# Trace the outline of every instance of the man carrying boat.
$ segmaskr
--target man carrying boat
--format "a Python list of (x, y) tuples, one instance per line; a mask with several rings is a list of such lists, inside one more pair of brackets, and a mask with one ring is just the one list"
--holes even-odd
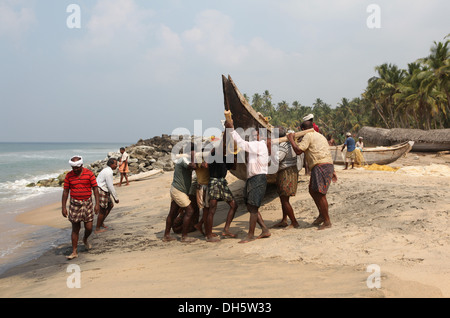
[[(294, 134), (288, 134), (287, 136), (296, 154), (299, 155), (305, 152), (305, 159), (307, 164), (310, 169), (311, 173), (309, 188), (309, 192), (315, 203), (319, 211), (319, 215), (312, 225), (318, 225), (320, 230), (331, 227), (331, 223), (328, 212), (328, 204), (326, 196), (331, 181), (337, 182), (337, 177), (335, 172), (332, 158), (327, 140), (323, 135), (315, 131), (313, 131), (304, 135), (302, 140), (298, 145), (294, 138)], [(304, 121), (301, 126), (302, 131), (313, 128), (312, 121)]]
[[(279, 144), (277, 153), (279, 169), (277, 174), (276, 185), (282, 208), (282, 220), (273, 227), (282, 227), (295, 228), (300, 227), (294, 215), (293, 209), (289, 201), (290, 197), (296, 195), (298, 182), (298, 177), (297, 156), (293, 150), (291, 144), (288, 142), (283, 142)], [(284, 127), (278, 127), (279, 137), (285, 137), (286, 133)], [(291, 222), (292, 223), (288, 227), (287, 218), (288, 216)]]
[(174, 172), (173, 179), (170, 191), (171, 203), (169, 213), (166, 219), (166, 226), (163, 239), (164, 242), (175, 240), (170, 234), (174, 221), (180, 212), (181, 209), (184, 209), (184, 212), (182, 228), (182, 235), (181, 242), (191, 242), (195, 240), (195, 238), (191, 238), (187, 236), (191, 222), (191, 219), (194, 213), (191, 201), (189, 197), (189, 192), (192, 181), (192, 171), (196, 169), (197, 167), (195, 163), (195, 148), (193, 143), (190, 144), (190, 153), (189, 158), (185, 157), (182, 157), (176, 162)]
[[(257, 238), (263, 238), (270, 237), (271, 233), (265, 224), (259, 211), (259, 207), (260, 207), (265, 194), (267, 183), (269, 152), (268, 148), (271, 148), (262, 140), (260, 140), (259, 131), (255, 129), (252, 129), (252, 133), (250, 137), (250, 141), (243, 140), (239, 134), (234, 129), (232, 121), (226, 120), (225, 125), (228, 135), (231, 130), (231, 136), (237, 144), (237, 146), (245, 151), (248, 155), (249, 160), (247, 162), (247, 178), (244, 190), (244, 200), (250, 213), (249, 228), (247, 236), (239, 243), (246, 243), (254, 240)], [(260, 225), (262, 232), (258, 237), (254, 236), (256, 226), (256, 222)]]

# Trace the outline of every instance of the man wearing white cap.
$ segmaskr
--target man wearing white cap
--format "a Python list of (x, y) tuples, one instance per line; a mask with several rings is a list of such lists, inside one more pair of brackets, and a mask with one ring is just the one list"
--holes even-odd
[(314, 129), (317, 132), (319, 132), (319, 128), (313, 121), (314, 116), (313, 114), (309, 114), (304, 117), (303, 118), (303, 122), (307, 121), (311, 121)]
[[(327, 192), (332, 181), (336, 183), (337, 179), (335, 171), (332, 157), (327, 140), (322, 134), (313, 131), (304, 135), (302, 140), (298, 144), (292, 133), (287, 135), (288, 139), (291, 144), (293, 149), (297, 155), (305, 154), (305, 161), (311, 172), (309, 187), (309, 192), (314, 201), (319, 212), (319, 215), (312, 224), (319, 226), (318, 230), (322, 230), (331, 227), (331, 223), (328, 211), (328, 202), (326, 196)], [(312, 128), (312, 122), (308, 121), (304, 121), (301, 125), (301, 130), (307, 130)]]
[[(98, 187), (94, 173), (88, 169), (83, 168), (83, 158), (80, 156), (74, 156), (69, 161), (73, 171), (68, 172), (65, 178), (62, 199), (62, 215), (68, 218), (72, 225), (72, 231), (71, 235), (72, 245), (72, 253), (66, 258), (71, 259), (78, 257), (77, 251), (78, 239), (82, 221), (84, 223), (85, 231), (83, 241), (87, 250), (91, 247), (87, 240), (92, 232), (92, 228), (94, 216), (94, 211), (97, 215), (99, 211), (99, 196)], [(70, 192), (70, 200), (69, 213), (67, 210), (67, 201)], [(95, 200), (95, 206), (93, 209), (92, 192), (94, 192)]]

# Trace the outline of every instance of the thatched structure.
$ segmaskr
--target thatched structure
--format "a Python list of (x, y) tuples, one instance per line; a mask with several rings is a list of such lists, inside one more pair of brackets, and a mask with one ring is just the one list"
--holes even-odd
[(389, 146), (407, 141), (414, 141), (414, 145), (411, 151), (435, 152), (440, 151), (450, 150), (450, 129), (435, 129), (431, 130), (409, 129), (397, 128), (389, 129), (370, 127), (365, 126), (359, 131), (358, 136), (362, 136), (367, 145), (378, 146)]

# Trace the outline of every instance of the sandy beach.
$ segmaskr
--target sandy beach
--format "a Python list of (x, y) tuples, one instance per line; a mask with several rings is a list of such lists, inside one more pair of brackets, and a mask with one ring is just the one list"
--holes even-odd
[[(169, 193), (173, 172), (158, 173), (143, 180), (131, 181), (129, 186), (116, 187), (120, 200), (104, 223), (110, 228), (106, 232), (90, 235), (92, 249), (86, 250), (80, 241), (79, 257), (69, 261), (64, 257), (70, 253), (70, 236), (66, 243), (45, 253), (42, 257), (11, 269), (0, 277), (0, 297), (8, 298), (51, 297), (73, 298), (147, 297), (158, 298), (265, 298), (355, 297), (368, 298), (391, 297), (450, 297), (450, 235), (449, 230), (450, 194), (450, 155), (410, 153), (388, 166), (403, 168), (396, 171), (374, 171), (358, 168), (343, 171), (343, 166), (336, 166), (338, 182), (331, 185), (327, 196), (332, 228), (320, 231), (310, 225), (318, 213), (313, 201), (308, 192), (309, 177), (300, 171), (298, 193), (290, 200), (301, 227), (294, 229), (271, 229), (272, 237), (243, 244), (238, 243), (247, 233), (249, 216), (242, 199), (243, 182), (228, 173), (228, 180), (239, 207), (231, 228), (238, 238), (223, 238), (217, 243), (206, 242), (200, 232), (189, 233), (198, 240), (188, 244), (179, 241), (165, 242), (161, 240), (170, 203)], [(61, 216), (60, 201), (18, 216), (17, 221), (27, 224), (45, 225), (58, 228), (70, 228), (70, 222)], [(271, 227), (281, 219), (281, 207), (274, 185), (267, 190), (261, 213), (267, 225)], [(214, 233), (221, 234), (229, 205), (220, 202), (214, 222)], [(67, 270), (72, 263), (80, 267), (80, 288), (68, 288), (67, 279), (73, 272)], [(370, 285), (368, 265), (377, 265), (381, 279), (379, 286)]]

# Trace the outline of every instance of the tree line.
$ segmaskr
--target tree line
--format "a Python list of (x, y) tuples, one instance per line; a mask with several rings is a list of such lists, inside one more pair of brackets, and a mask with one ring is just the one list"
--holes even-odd
[(310, 113), (314, 114), (314, 120), (324, 135), (330, 134), (340, 143), (344, 141), (345, 132), (357, 133), (361, 127), (368, 126), (386, 128), (402, 128), (435, 129), (450, 128), (450, 59), (449, 40), (445, 40), (450, 34), (445, 37), (443, 42), (433, 42), (429, 55), (408, 64), (406, 69), (401, 69), (394, 64), (386, 63), (375, 67), (377, 75), (369, 79), (366, 88), (360, 96), (352, 99), (343, 98), (335, 108), (318, 98), (311, 106), (302, 105), (299, 101), (295, 101), (290, 105), (285, 100), (274, 104), (270, 92), (266, 90), (261, 94), (255, 93), (250, 99), (245, 93), (244, 95), (254, 109), (267, 117), (271, 118), (270, 123), (274, 126), (282, 126), (289, 129), (298, 130), (303, 117)]

